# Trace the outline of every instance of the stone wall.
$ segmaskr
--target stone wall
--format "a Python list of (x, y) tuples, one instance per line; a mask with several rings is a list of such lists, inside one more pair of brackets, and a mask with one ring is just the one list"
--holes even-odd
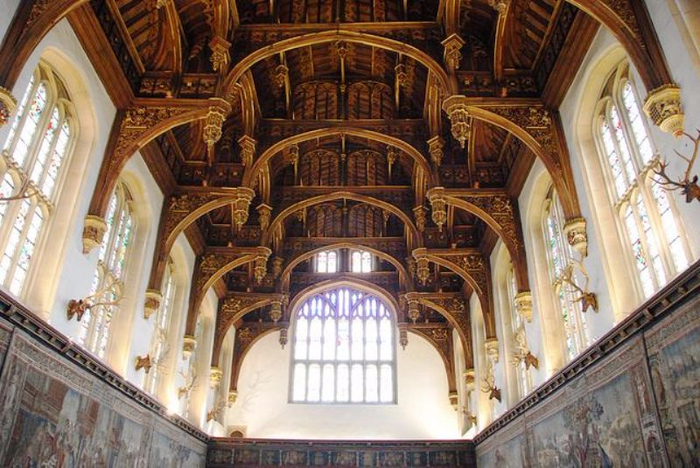
[(585, 353), (541, 386), (512, 410), (506, 413), (476, 437), (478, 465), (487, 467), (518, 466), (556, 467), (561, 466), (694, 466), (700, 456), (700, 264), (696, 264), (596, 343)]
[(72, 342), (4, 295), (0, 294), (0, 466), (146, 466), (203, 467), (205, 463), (207, 436), (180, 418), (167, 416), (164, 407), (85, 352), (73, 346)]

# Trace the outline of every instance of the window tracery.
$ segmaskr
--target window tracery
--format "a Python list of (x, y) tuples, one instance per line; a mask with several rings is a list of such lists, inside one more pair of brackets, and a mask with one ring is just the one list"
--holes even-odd
[[(565, 278), (573, 262), (572, 251), (563, 233), (564, 215), (557, 195), (553, 188), (550, 188), (545, 204), (544, 224), (543, 228), (546, 245), (549, 274), (555, 297), (555, 303), (562, 319), (566, 340), (566, 346), (569, 359), (572, 359), (588, 346), (588, 335), (585, 320), (575, 288)], [(571, 281), (578, 281), (575, 277)]]
[(3, 253), (0, 262), (0, 283), (16, 296), (21, 294), (45, 226), (56, 203), (58, 185), (73, 148), (77, 130), (76, 121), (70, 97), (59, 76), (46, 63), (40, 62), (19, 105), (17, 113), (2, 151), (2, 161), (0, 165), (0, 197), (12, 199), (0, 202), (0, 248)]
[(348, 287), (342, 287), (315, 294), (298, 307), (294, 326), (293, 369), (290, 396), (291, 402), (326, 403), (395, 403), (395, 363), (394, 326), (390, 310), (378, 296)]
[(622, 62), (613, 74), (599, 103), (599, 109), (594, 126), (606, 176), (609, 180), (609, 194), (611, 202), (619, 217), (619, 226), (628, 254), (633, 263), (638, 283), (645, 298), (650, 297), (678, 273), (688, 266), (689, 252), (673, 202), (662, 188), (653, 182), (654, 170), (658, 168), (659, 158), (654, 149), (644, 117), (640, 110), (638, 94), (630, 76), (626, 64)]
[(155, 321), (155, 329), (153, 338), (151, 359), (154, 364), (149, 373), (146, 385), (146, 389), (150, 394), (155, 394), (158, 388), (159, 380), (162, 376), (162, 361), (170, 351), (167, 348), (167, 340), (171, 319), (172, 319), (176, 289), (174, 274), (175, 265), (170, 258), (166, 268), (162, 286), (163, 296)]
[[(133, 199), (128, 189), (124, 183), (119, 183), (109, 201), (106, 219), (107, 229), (100, 248), (98, 262), (92, 284), (90, 295), (96, 295), (98, 303), (114, 304), (122, 298), (125, 275), (125, 269), (128, 259), (128, 255), (132, 242), (134, 228), (133, 209)], [(115, 307), (111, 305), (100, 305), (90, 309), (82, 320), (83, 325), (78, 342), (100, 357), (104, 357)]]

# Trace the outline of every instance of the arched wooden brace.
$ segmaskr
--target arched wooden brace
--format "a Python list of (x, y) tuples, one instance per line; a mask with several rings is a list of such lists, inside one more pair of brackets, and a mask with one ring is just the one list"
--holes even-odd
[(330, 136), (346, 136), (364, 138), (392, 146), (402, 151), (412, 158), (417, 166), (421, 167), (428, 176), (430, 186), (434, 186), (438, 180), (436, 172), (431, 169), (430, 165), (420, 151), (408, 143), (398, 138), (370, 130), (349, 126), (340, 126), (313, 130), (286, 138), (265, 149), (250, 168), (246, 168), (241, 185), (252, 188), (255, 184), (259, 173), (265, 170), (270, 159), (283, 150), (295, 144)]
[(272, 235), (281, 223), (288, 217), (292, 215), (301, 209), (321, 203), (342, 199), (355, 201), (379, 207), (395, 215), (401, 220), (412, 235), (414, 235), (418, 244), (422, 246), (422, 239), (415, 225), (405, 212), (393, 205), (375, 198), (349, 191), (339, 191), (329, 194), (312, 197), (294, 204), (286, 208), (278, 214), (263, 233), (260, 245), (267, 246), (271, 245)]
[[(260, 248), (224, 248), (222, 249), (212, 249), (197, 259), (193, 274), (185, 332), (185, 336), (194, 336), (199, 309), (207, 291), (228, 271), (254, 261), (259, 254)], [(265, 249), (268, 253), (270, 249)]]
[(426, 67), (430, 73), (435, 75), (442, 89), (447, 93), (457, 93), (458, 84), (456, 80), (450, 80), (441, 65), (427, 53), (413, 46), (388, 38), (351, 30), (345, 30), (340, 26), (332, 30), (306, 34), (282, 40), (270, 45), (264, 46), (248, 55), (237, 63), (230, 71), (224, 83), (225, 95), (228, 95), (246, 70), (250, 69), (257, 63), (267, 58), (278, 55), (289, 50), (330, 42), (344, 41), (363, 44), (395, 52), (412, 58)]
[(284, 325), (267, 322), (254, 322), (236, 330), (234, 345), (231, 373), (231, 378), (229, 387), (231, 392), (237, 392), (237, 384), (243, 360), (254, 344), (259, 340), (268, 334), (284, 328)]
[(76, 8), (88, 2), (87, 0), (23, 0), (19, 3), (17, 11), (10, 25), (0, 48), (0, 85), (8, 89), (12, 90), (29, 57), (36, 47), (50, 30)]
[(407, 327), (408, 331), (424, 338), (434, 347), (442, 359), (444, 364), (448, 383), (448, 396), (452, 396), (457, 392), (457, 388), (455, 375), (454, 354), (452, 335), (449, 332), (449, 328), (442, 326), (435, 326), (438, 324), (417, 324), (409, 323)]
[(274, 300), (284, 301), (281, 294), (255, 293), (231, 293), (220, 301), (218, 309), (211, 362), (211, 367), (218, 367), (221, 349), (224, 340), (230, 328), (250, 312), (269, 305)]
[(413, 257), (417, 260), (424, 257), (429, 261), (446, 268), (460, 275), (469, 285), (477, 295), (481, 304), (483, 313), (487, 338), (496, 338), (496, 331), (490, 270), (489, 263), (478, 249), (436, 249), (418, 248), (413, 251)]
[(411, 292), (414, 288), (412, 279), (403, 263), (403, 259), (399, 259), (387, 253), (369, 246), (360, 243), (347, 241), (343, 241), (323, 246), (300, 254), (293, 258), (289, 259), (279, 278), (278, 287), (280, 292), (288, 293), (291, 274), (293, 269), (300, 263), (314, 256), (323, 251), (346, 248), (351, 249), (365, 250), (380, 258), (389, 262), (396, 268), (402, 278), (407, 289)]
[(526, 254), (524, 246), (522, 231), (517, 209), (512, 200), (506, 193), (498, 189), (453, 189), (435, 188), (428, 193), (428, 198), (443, 197), (446, 203), (473, 214), (478, 217), (494, 230), (504, 243), (510, 254), (514, 267), (514, 271), (518, 292), (530, 291)]
[(171, 45), (172, 60), (170, 69), (175, 76), (180, 77), (183, 67), (183, 52), (181, 30), (181, 25), (179, 16), (175, 2), (170, 1), (166, 1), (163, 6), (165, 11), (166, 25), (164, 29), (169, 36), (169, 41)]
[(494, 49), (494, 79), (497, 83), (501, 83), (503, 81), (504, 75), (503, 53), (505, 45), (505, 35), (507, 22), (512, 16), (511, 11), (512, 13), (511, 3), (507, 1), (503, 3), (503, 10), (498, 10), (498, 15), (495, 30), (493, 51)]
[(97, 181), (96, 188), (90, 204), (89, 215), (104, 218), (108, 203), (122, 169), (133, 154), (161, 134), (179, 125), (206, 118), (211, 107), (221, 109), (227, 115), (230, 111), (230, 105), (222, 99), (212, 98), (206, 100), (196, 99), (138, 98), (126, 110), (118, 112), (114, 122)]
[(523, 99), (514, 98), (509, 100), (509, 104), (505, 104), (501, 101), (490, 98), (467, 98), (467, 111), (470, 116), (505, 129), (523, 142), (544, 164), (560, 197), (563, 210), (567, 220), (581, 217), (578, 199), (570, 164), (570, 159), (558, 112), (552, 112), (544, 108), (539, 100)]
[(646, 88), (650, 92), (664, 85), (672, 83), (672, 78), (660, 44), (644, 2), (639, 0), (566, 0), (570, 3), (587, 13), (608, 28), (625, 49), (635, 65)]
[(422, 293), (414, 292), (405, 294), (406, 299), (416, 299), (420, 303), (436, 311), (446, 318), (458, 334), (465, 354), (465, 364), (466, 368), (473, 368), (473, 345), (471, 337), (471, 325), (469, 319), (469, 309), (468, 305), (461, 295), (461, 293)]
[(164, 202), (159, 224), (158, 239), (155, 246), (152, 266), (148, 288), (154, 290), (160, 290), (167, 259), (178, 236), (200, 217), (209, 212), (220, 207), (232, 204), (238, 199), (238, 189), (232, 189), (220, 188), (216, 189), (206, 188), (192, 188), (187, 191), (174, 194)]

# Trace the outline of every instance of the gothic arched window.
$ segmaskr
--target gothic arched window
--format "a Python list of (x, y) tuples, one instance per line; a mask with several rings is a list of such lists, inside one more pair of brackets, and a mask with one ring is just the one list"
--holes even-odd
[(378, 296), (348, 287), (339, 287), (313, 295), (296, 308), (294, 326), (293, 369), (290, 396), (291, 402), (356, 403), (395, 403), (395, 364), (394, 323), (388, 307)]
[(174, 274), (174, 263), (170, 258), (165, 271), (165, 276), (162, 284), (162, 300), (156, 316), (151, 356), (156, 365), (151, 368), (148, 374), (146, 386), (146, 390), (151, 394), (155, 394), (157, 390), (159, 380), (162, 375), (160, 363), (167, 353), (166, 346), (170, 323), (173, 315), (174, 301), (176, 289)]
[(555, 296), (555, 303), (562, 319), (566, 340), (566, 345), (569, 359), (574, 358), (589, 345), (585, 320), (581, 308), (581, 304), (573, 287), (566, 279), (576, 281), (575, 275), (568, 273), (573, 270), (572, 251), (563, 233), (564, 219), (563, 212), (557, 194), (551, 187), (545, 202), (544, 224), (543, 228), (546, 245), (549, 274)]
[[(516, 353), (522, 358), (524, 353), (528, 352), (527, 338), (523, 319), (517, 312), (515, 308), (515, 297), (517, 294), (517, 286), (514, 272), (512, 264), (511, 264), (506, 275), (506, 286), (508, 302), (510, 309), (510, 322), (513, 341), (516, 348)], [(524, 359), (520, 359), (515, 365), (516, 369), (516, 377), (519, 397), (522, 398), (529, 394), (532, 389), (532, 379), (527, 367)]]
[(354, 273), (368, 273), (372, 271), (372, 256), (370, 252), (359, 250), (353, 250), (351, 253), (350, 264), (351, 262), (351, 271)]
[(338, 272), (338, 253), (333, 250), (329, 251), (324, 251), (319, 253), (316, 257), (316, 272), (321, 273), (334, 273)]
[(689, 250), (672, 200), (662, 188), (653, 182), (654, 170), (660, 162), (652, 144), (645, 119), (640, 109), (637, 91), (629, 75), (627, 66), (624, 62), (616, 70), (610, 79), (600, 100), (594, 124), (599, 149), (608, 183), (610, 200), (619, 218), (618, 226), (625, 245), (643, 295), (647, 298), (663, 286), (674, 276), (688, 266)]
[(77, 127), (70, 98), (60, 78), (48, 65), (40, 62), (21, 101), (7, 139), (3, 147), (0, 165), (0, 197), (6, 200), (0, 201), (0, 249), (3, 253), (0, 262), (0, 283), (16, 295), (20, 295), (31, 266), (36, 247), (41, 239), (44, 227), (55, 206), (57, 190), (65, 166), (74, 145)]
[(95, 302), (104, 304), (90, 309), (82, 319), (83, 327), (78, 341), (88, 349), (102, 358), (105, 352), (108, 341), (111, 322), (116, 303), (121, 299), (123, 292), (123, 285), (125, 277), (125, 270), (134, 230), (133, 207), (133, 199), (126, 185), (120, 182), (117, 186), (109, 201), (106, 219), (107, 227), (100, 249), (98, 262), (91, 289), (90, 296), (96, 295)]

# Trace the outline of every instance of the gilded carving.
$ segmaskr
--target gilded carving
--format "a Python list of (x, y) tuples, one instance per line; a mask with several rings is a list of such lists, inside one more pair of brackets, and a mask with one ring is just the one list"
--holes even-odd
[(241, 161), (243, 165), (247, 167), (251, 167), (253, 163), (255, 154), (257, 141), (253, 138), (247, 135), (243, 135), (238, 141), (241, 149), (240, 156)]
[(229, 50), (232, 44), (222, 37), (216, 36), (210, 41), (209, 46), (211, 51), (211, 55), (210, 59), (212, 64), (213, 71), (225, 71), (230, 60)]
[(214, 389), (218, 387), (223, 377), (223, 371), (217, 367), (213, 366), (210, 369), (210, 388)]
[(16, 100), (9, 90), (1, 86), (0, 87), (0, 127), (8, 123), (15, 111), (17, 106), (17, 102)]
[(163, 298), (162, 293), (158, 290), (152, 289), (148, 289), (145, 294), (144, 309), (144, 319), (148, 320), (150, 316), (154, 313), (158, 311)]
[(196, 344), (196, 340), (194, 336), (185, 335), (183, 339), (183, 359), (187, 359), (193, 352), (195, 348)]
[(99, 216), (87, 215), (84, 222), (83, 239), (83, 253), (87, 254), (92, 251), (92, 249), (101, 245), (105, 232), (106, 234), (107, 226), (105, 220)]
[(533, 308), (532, 295), (531, 291), (524, 291), (515, 295), (514, 300), (514, 305), (516, 313), (524, 320), (531, 323), (532, 317), (532, 312)]
[(586, 257), (588, 252), (587, 250), (588, 244), (586, 229), (586, 219), (581, 217), (580, 218), (576, 218), (566, 221), (563, 227), (563, 232), (566, 237), (569, 244), (573, 249), (584, 257)]
[(454, 33), (441, 42), (444, 48), (444, 60), (449, 69), (455, 70), (459, 68), (462, 57), (460, 50), (465, 43), (465, 42), (458, 34)]
[(680, 88), (674, 84), (668, 84), (651, 91), (647, 97), (643, 107), (644, 111), (649, 117), (662, 131), (671, 133), (678, 138), (683, 135), (684, 121), (684, 115), (681, 100)]
[(420, 205), (413, 208), (416, 226), (419, 232), (424, 232), (425, 230), (427, 220), (426, 209), (423, 205)]
[(435, 136), (427, 141), (429, 148), (429, 153), (431, 157), (432, 162), (437, 166), (441, 165), (444, 154), (445, 141), (439, 136)]
[(432, 220), (438, 227), (438, 229), (441, 233), (443, 228), (447, 221), (447, 203), (443, 192), (438, 190), (432, 190), (428, 192), (428, 197), (431, 204)]
[(466, 96), (460, 95), (453, 95), (444, 100), (442, 108), (447, 114), (451, 124), (451, 134), (459, 142), (461, 147), (465, 148), (469, 135), (471, 127), (470, 117), (467, 110), (468, 108)]

